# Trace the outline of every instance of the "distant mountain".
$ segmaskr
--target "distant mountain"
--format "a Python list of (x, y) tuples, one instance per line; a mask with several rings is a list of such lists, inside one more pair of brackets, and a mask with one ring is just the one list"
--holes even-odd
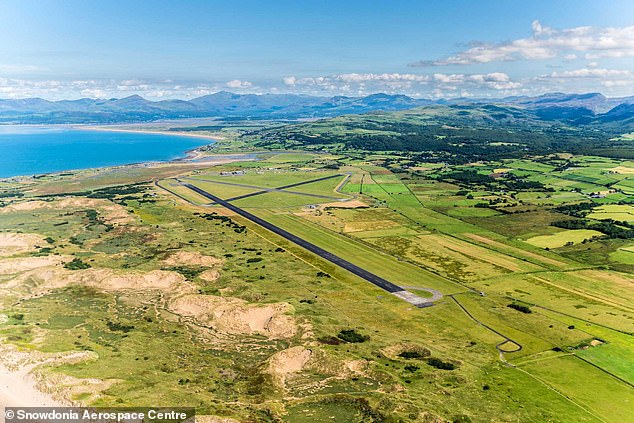
[(89, 99), (50, 101), (39, 98), (15, 100), (0, 100), (0, 123), (103, 123), (145, 121), (170, 118), (221, 117), (267, 119), (309, 118), (310, 117), (330, 117), (348, 113), (361, 113), (379, 110), (390, 111), (407, 109), (431, 103), (429, 100), (420, 100), (402, 95), (375, 94), (365, 97), (322, 97), (286, 94), (241, 95), (223, 91), (186, 101), (178, 100), (151, 101), (135, 95), (119, 99)]
[(119, 99), (87, 99), (51, 101), (40, 98), (12, 100), (0, 100), (0, 123), (81, 123), (100, 124), (149, 121), (164, 119), (211, 117), (248, 119), (285, 119), (334, 117), (347, 114), (357, 114), (378, 111), (400, 111), (428, 105), (466, 106), (475, 105), (493, 107), (512, 106), (514, 111), (507, 110), (490, 114), (495, 119), (513, 118), (518, 109), (526, 110), (539, 119), (545, 121), (560, 121), (572, 124), (584, 124), (614, 122), (630, 118), (627, 106), (634, 105), (634, 97), (620, 98), (608, 98), (599, 93), (575, 94), (551, 93), (533, 97), (511, 97), (500, 99), (474, 99), (464, 98), (448, 100), (417, 99), (403, 95), (394, 95), (379, 93), (361, 97), (349, 97), (345, 96), (325, 97), (289, 94), (237, 94), (223, 91), (189, 100), (173, 100), (151, 101), (135, 95)]

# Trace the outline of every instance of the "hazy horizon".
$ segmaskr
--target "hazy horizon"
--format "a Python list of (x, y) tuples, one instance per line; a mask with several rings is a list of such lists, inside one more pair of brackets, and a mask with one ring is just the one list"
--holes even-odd
[(552, 91), (531, 95), (507, 96), (501, 96), (495, 97), (491, 96), (471, 97), (449, 97), (437, 98), (405, 94), (405, 93), (389, 93), (379, 91), (356, 96), (354, 95), (339, 95), (291, 93), (267, 92), (263, 92), (241, 93), (228, 90), (220, 90), (212, 93), (202, 95), (198, 97), (188, 98), (177, 97), (152, 99), (139, 94), (131, 94), (123, 96), (113, 97), (88, 97), (66, 98), (52, 99), (42, 96), (15, 98), (0, 98), (0, 100), (23, 100), (40, 99), (53, 102), (65, 101), (94, 100), (120, 100), (133, 97), (139, 97), (152, 102), (174, 100), (189, 101), (198, 98), (222, 93), (226, 93), (236, 95), (254, 95), (258, 96), (273, 95), (291, 95), (321, 98), (330, 98), (338, 96), (353, 98), (361, 98), (376, 95), (405, 96), (419, 100), (442, 101), (448, 101), (461, 99), (477, 101), (478, 100), (500, 100), (515, 97), (521, 97), (532, 98), (541, 96), (556, 95), (572, 95), (579, 96), (595, 94), (602, 95), (608, 99), (630, 98), (634, 96), (610, 96), (598, 91), (594, 92), (568, 92)]

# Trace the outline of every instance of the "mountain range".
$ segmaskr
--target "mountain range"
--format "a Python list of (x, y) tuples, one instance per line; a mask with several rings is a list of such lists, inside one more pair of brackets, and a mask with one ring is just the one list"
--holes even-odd
[(136, 95), (118, 99), (89, 99), (51, 101), (40, 98), (16, 99), (0, 99), (0, 123), (11, 124), (81, 123), (98, 124), (152, 121), (162, 119), (209, 117), (250, 119), (287, 119), (332, 117), (347, 114), (355, 114), (376, 111), (396, 111), (437, 104), (444, 105), (497, 104), (531, 110), (543, 120), (561, 120), (577, 124), (596, 122), (613, 122), (634, 119), (634, 97), (609, 98), (599, 93), (576, 94), (550, 93), (534, 97), (520, 96), (497, 99), (484, 99), (462, 98), (447, 100), (436, 100), (412, 98), (404, 95), (374, 94), (363, 97), (349, 97), (345, 96), (323, 97), (289, 94), (237, 94), (223, 91), (189, 100), (170, 100), (152, 101)]

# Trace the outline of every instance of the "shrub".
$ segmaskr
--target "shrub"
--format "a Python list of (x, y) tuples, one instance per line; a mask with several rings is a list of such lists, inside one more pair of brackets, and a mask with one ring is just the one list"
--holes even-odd
[(78, 258), (74, 258), (73, 260), (65, 264), (64, 263), (64, 267), (70, 270), (77, 270), (86, 269), (91, 267), (90, 264), (84, 262), (80, 259)]
[(454, 370), (456, 366), (452, 363), (450, 362), (446, 362), (438, 358), (437, 358), (432, 357), (427, 360), (427, 364), (438, 369), (445, 370)]
[(346, 342), (353, 343), (362, 343), (370, 339), (370, 336), (360, 334), (353, 329), (348, 329), (346, 330), (341, 330), (337, 336), (340, 339)]
[(332, 336), (326, 336), (318, 338), (318, 341), (324, 344), (329, 345), (340, 345), (343, 341), (340, 339), (336, 337)]
[(532, 313), (531, 309), (527, 306), (515, 303), (511, 303), (513, 304), (509, 304), (507, 307), (514, 309), (523, 313), (529, 314)]
[(397, 356), (407, 359), (417, 359), (422, 358), (425, 356), (424, 355), (417, 351), (404, 351), (397, 355)]
[(134, 326), (130, 325), (125, 325), (118, 323), (110, 321), (108, 321), (107, 324), (108, 328), (112, 331), (120, 331), (125, 333), (129, 332), (135, 328)]

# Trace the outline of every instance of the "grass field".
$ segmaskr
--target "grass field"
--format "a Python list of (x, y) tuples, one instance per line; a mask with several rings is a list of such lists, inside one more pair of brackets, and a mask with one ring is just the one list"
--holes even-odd
[(608, 204), (595, 208), (587, 217), (595, 219), (610, 219), (618, 221), (630, 222), (634, 222), (634, 207), (630, 205), (626, 205)]
[(558, 232), (551, 235), (543, 235), (530, 238), (525, 241), (532, 245), (544, 248), (556, 248), (561, 247), (569, 243), (576, 244), (597, 237), (604, 236), (601, 232), (590, 230), (563, 230), (565, 231)]

